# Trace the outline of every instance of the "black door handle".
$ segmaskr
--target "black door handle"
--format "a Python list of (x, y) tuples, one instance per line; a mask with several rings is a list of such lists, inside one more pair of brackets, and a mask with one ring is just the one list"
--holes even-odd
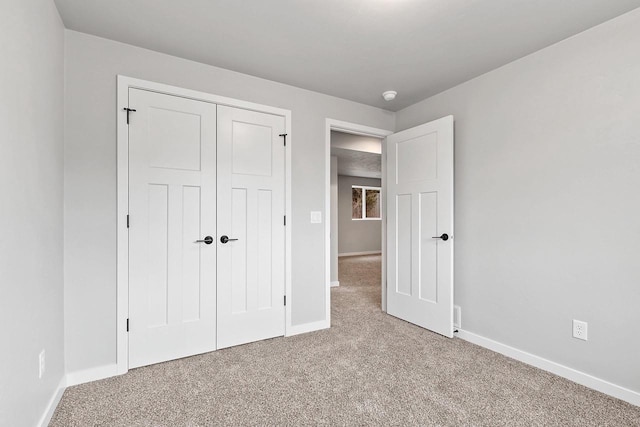
[(220, 239), (221, 243), (225, 244), (230, 241), (236, 241), (239, 239), (231, 238), (227, 237), (229, 236), (223, 235)]
[(201, 243), (206, 243), (204, 244), (211, 245), (209, 244), (213, 243), (213, 238), (210, 236), (206, 236), (205, 238), (200, 240), (196, 240), (196, 242)]
[(442, 239), (443, 241), (447, 241), (449, 238), (448, 234), (444, 233), (440, 236), (435, 236), (431, 238), (438, 239)]

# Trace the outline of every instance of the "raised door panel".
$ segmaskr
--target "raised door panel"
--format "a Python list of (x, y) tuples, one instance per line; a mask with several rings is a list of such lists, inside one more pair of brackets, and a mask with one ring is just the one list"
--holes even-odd
[(396, 289), (397, 293), (409, 296), (413, 294), (412, 271), (412, 210), (412, 194), (398, 194), (396, 200), (396, 227), (397, 231), (396, 238), (396, 277)]

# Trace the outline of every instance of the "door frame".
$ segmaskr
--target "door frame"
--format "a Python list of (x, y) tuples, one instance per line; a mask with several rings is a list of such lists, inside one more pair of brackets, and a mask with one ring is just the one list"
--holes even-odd
[(376, 128), (349, 122), (327, 118), (325, 124), (325, 241), (325, 266), (326, 302), (326, 319), (330, 326), (331, 302), (330, 298), (331, 278), (331, 217), (330, 212), (331, 190), (330, 186), (331, 170), (331, 130), (357, 135), (373, 137), (382, 139), (381, 146), (381, 217), (381, 227), (382, 239), (381, 243), (382, 261), (381, 289), (382, 295), (381, 305), (382, 311), (386, 312), (386, 218), (384, 196), (386, 192), (385, 177), (386, 147), (386, 137), (394, 133), (394, 131)]
[[(128, 151), (129, 137), (125, 107), (129, 107), (128, 100), (129, 88), (135, 88), (205, 102), (280, 116), (284, 117), (288, 143), (292, 139), (290, 110), (234, 99), (198, 91), (135, 78), (117, 75), (116, 117), (117, 127), (116, 147), (117, 191), (116, 228), (117, 232), (116, 287), (116, 374), (128, 373), (128, 358), (129, 348), (128, 344), (127, 321), (129, 314), (129, 280), (128, 276), (129, 264), (128, 230), (127, 223), (129, 192), (129, 178), (128, 173), (129, 155)], [(290, 221), (285, 228), (285, 294), (291, 296), (292, 258), (291, 245), (292, 227)], [(292, 218), (291, 184), (291, 143), (285, 147), (285, 216)], [(285, 307), (285, 336), (289, 335), (292, 328), (291, 319), (291, 303)], [(135, 121), (135, 112), (132, 117)]]

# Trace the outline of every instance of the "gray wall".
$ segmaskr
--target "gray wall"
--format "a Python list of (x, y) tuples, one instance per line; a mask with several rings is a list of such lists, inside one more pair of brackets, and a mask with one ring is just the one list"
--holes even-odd
[(355, 177), (338, 175), (338, 233), (339, 239), (338, 250), (339, 254), (359, 252), (381, 251), (381, 221), (377, 220), (352, 220), (352, 185), (375, 186), (381, 186), (381, 179)]
[(310, 224), (309, 211), (323, 211), (325, 200), (325, 118), (332, 118), (387, 129), (394, 129), (395, 117), (391, 112), (214, 67), (71, 31), (66, 31), (65, 144), (65, 321), (66, 366), (69, 372), (115, 363), (116, 353), (116, 134), (116, 75), (120, 74), (292, 110), (292, 131), (290, 148), (292, 152), (293, 217), (290, 222), (293, 232), (292, 323), (296, 325), (325, 320), (325, 305), (324, 224)]
[[(0, 70), (0, 176), (2, 187), (0, 210), (2, 233), (0, 240), (0, 277), (2, 306), (0, 310), (0, 328), (3, 344), (0, 353), (0, 426), (30, 426), (36, 424), (54, 395), (63, 376), (63, 272), (62, 268), (63, 182), (63, 62), (64, 48), (63, 27), (53, 2), (49, 0), (3, 0), (0, 16), (0, 56), (2, 63)], [(42, 379), (38, 379), (38, 355), (43, 348), (46, 352), (46, 371)]]
[[(640, 392), (640, 341), (636, 326), (640, 324), (640, 69), (640, 9), (625, 15), (400, 111), (396, 119), (400, 130), (450, 114), (455, 116), (455, 225), (456, 231), (455, 302), (461, 306), (464, 329)], [(573, 318), (589, 322), (589, 342), (571, 338)]]
[(338, 177), (337, 168), (338, 160), (336, 156), (331, 156), (330, 173), (330, 256), (330, 282), (338, 282)]

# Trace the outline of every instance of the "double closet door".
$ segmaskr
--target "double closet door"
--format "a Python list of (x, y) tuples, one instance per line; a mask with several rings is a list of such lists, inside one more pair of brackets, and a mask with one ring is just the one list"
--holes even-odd
[(129, 369), (268, 338), (284, 335), (285, 321), (284, 297), (285, 293), (285, 152), (281, 135), (285, 130), (285, 117), (213, 104), (186, 98), (131, 88), (129, 92), (129, 108), (137, 110), (131, 113), (129, 125)]

